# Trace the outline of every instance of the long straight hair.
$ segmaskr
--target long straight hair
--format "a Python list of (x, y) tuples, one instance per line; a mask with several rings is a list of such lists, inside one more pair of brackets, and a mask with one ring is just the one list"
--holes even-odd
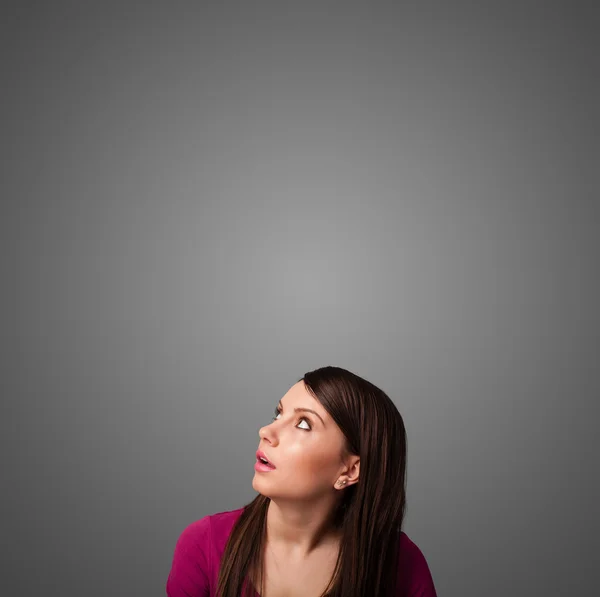
[[(320, 597), (394, 597), (398, 575), (398, 547), (406, 506), (406, 433), (403, 420), (397, 408), (386, 393), (368, 381), (341, 367), (327, 366), (308, 372), (300, 379), (331, 416), (345, 437), (347, 452), (360, 457), (360, 472), (358, 482), (342, 490), (344, 494), (334, 519), (334, 524), (342, 533), (339, 553), (331, 581)], [(266, 533), (266, 516), (270, 499), (260, 494), (246, 505), (233, 527), (226, 544), (220, 566), (217, 591), (218, 597), (254, 597), (254, 590), (263, 592), (264, 561), (263, 557)], [(248, 571), (257, 571), (260, 588), (256, 588), (247, 580)]]

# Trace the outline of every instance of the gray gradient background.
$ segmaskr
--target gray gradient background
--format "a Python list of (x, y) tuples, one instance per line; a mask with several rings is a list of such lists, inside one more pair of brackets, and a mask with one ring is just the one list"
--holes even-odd
[(405, 530), (426, 555), (440, 596), (590, 595), (596, 592), (599, 558), (598, 474), (599, 352), (597, 72), (592, 3), (408, 3), (309, 7), (306, 3), (126, 3), (127, 8), (75, 3), (3, 3), (1, 24), (2, 102), (2, 463), (2, 595), (162, 596), (176, 539), (186, 525), (207, 514), (239, 507), (254, 497), (251, 483), (258, 428), (268, 422), (277, 401), (304, 371), (329, 364), (348, 368), (385, 389), (403, 414), (408, 434), (408, 507)]

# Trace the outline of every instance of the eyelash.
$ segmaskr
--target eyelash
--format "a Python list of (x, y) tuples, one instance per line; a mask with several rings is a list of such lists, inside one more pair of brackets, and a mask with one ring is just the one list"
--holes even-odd
[[(309, 428), (310, 429), (306, 429), (298, 428), (303, 431), (308, 431), (312, 430), (312, 425), (311, 425), (309, 420), (305, 417), (300, 417), (299, 421), (303, 420), (308, 424)], [(281, 414), (281, 410), (278, 409), (280, 408), (275, 408), (275, 417), (272, 417), (272, 420), (276, 420), (277, 416)]]

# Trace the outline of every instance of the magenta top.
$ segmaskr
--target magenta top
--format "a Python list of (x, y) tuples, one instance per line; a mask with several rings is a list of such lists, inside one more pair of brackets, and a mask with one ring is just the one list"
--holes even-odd
[[(171, 569), (166, 584), (166, 594), (170, 597), (217, 597), (216, 591), (220, 561), (229, 535), (235, 522), (244, 509), (240, 509), (213, 514), (192, 523), (185, 528), (179, 537), (175, 547)], [(402, 530), (400, 535), (397, 597), (437, 597), (431, 573), (424, 556), (419, 548)], [(255, 592), (256, 597), (260, 596)]]

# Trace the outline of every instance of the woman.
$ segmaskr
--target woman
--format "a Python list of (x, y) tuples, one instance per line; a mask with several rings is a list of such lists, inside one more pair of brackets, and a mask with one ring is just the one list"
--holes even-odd
[(329, 366), (307, 373), (279, 400), (272, 423), (260, 429), (253, 487), (259, 495), (243, 508), (207, 516), (189, 525), (178, 538), (166, 589), (170, 597), (437, 597), (428, 565), (421, 551), (401, 529), (405, 512), (406, 434), (402, 417), (389, 397), (370, 382), (342, 368)]

